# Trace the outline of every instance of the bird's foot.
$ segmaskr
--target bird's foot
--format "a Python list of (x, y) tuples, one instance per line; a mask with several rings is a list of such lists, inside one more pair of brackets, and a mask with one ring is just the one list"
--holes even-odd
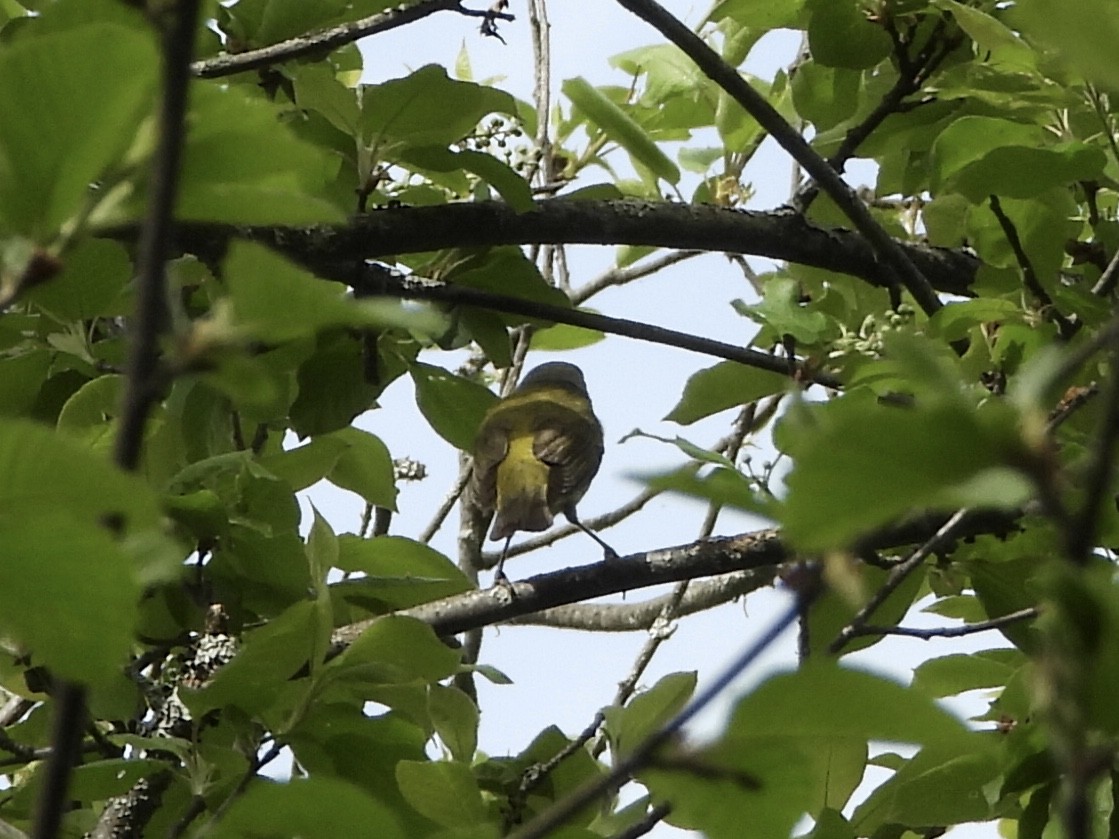
[(504, 573), (499, 571), (495, 576), (493, 585), (491, 591), (504, 600), (512, 600), (516, 599), (517, 595), (512, 583)]

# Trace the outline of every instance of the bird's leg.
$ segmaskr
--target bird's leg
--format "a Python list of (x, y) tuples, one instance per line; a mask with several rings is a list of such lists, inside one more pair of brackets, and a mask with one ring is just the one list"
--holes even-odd
[(512, 533), (506, 539), (497, 564), (495, 567), (494, 586), (500, 586), (512, 592), (512, 586), (509, 580), (503, 571), (503, 567), (512, 538)]
[(573, 524), (597, 542), (603, 548), (605, 561), (611, 561), (616, 560), (620, 558), (618, 553), (594, 532), (583, 524), (578, 518), (575, 510), (573, 505), (564, 511), (565, 517)]

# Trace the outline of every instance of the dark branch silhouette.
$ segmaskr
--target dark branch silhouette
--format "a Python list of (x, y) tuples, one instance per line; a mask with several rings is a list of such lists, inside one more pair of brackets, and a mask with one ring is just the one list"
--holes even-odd
[[(843, 228), (825, 229), (790, 211), (761, 212), (638, 200), (586, 201), (557, 198), (538, 201), (530, 212), (519, 213), (505, 203), (493, 201), (384, 209), (359, 216), (344, 224), (303, 227), (226, 225), (195, 223), (180, 225), (177, 241), (183, 249), (217, 261), (232, 238), (244, 238), (269, 246), (324, 277), (351, 277), (355, 261), (458, 247), (539, 244), (635, 245), (759, 256), (851, 275), (884, 288), (877, 254), (861, 234)], [(900, 241), (895, 243), (941, 293), (968, 296), (980, 261), (965, 252)], [(135, 229), (119, 228), (105, 233), (121, 240), (135, 238)]]

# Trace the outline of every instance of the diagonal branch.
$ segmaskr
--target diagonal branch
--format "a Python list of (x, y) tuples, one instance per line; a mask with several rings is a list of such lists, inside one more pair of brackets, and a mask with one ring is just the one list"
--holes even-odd
[(619, 4), (650, 24), (692, 59), (702, 71), (741, 105), (815, 180), (871, 245), (876, 255), (900, 285), (907, 289), (926, 314), (933, 314), (943, 305), (929, 281), (875, 220), (868, 209), (839, 175), (772, 106), (765, 98), (751, 87), (734, 68), (729, 65), (697, 35), (653, 0), (618, 0)]
[(989, 205), (1001, 228), (1021, 269), (1024, 282), (1027, 288), (1041, 306), (1044, 313), (1057, 327), (1059, 335), (1066, 340), (1070, 339), (1077, 330), (1076, 326), (1057, 309), (1052, 298), (1042, 285), (1031, 260), (1026, 252), (1015, 225), (1005, 212), (997, 195), (991, 194), (989, 198)]
[[(782, 375), (793, 375), (797, 381), (817, 383), (830, 388), (840, 388), (842, 384), (835, 376), (812, 368), (807, 362), (790, 359), (682, 332), (625, 319), (610, 317), (587, 311), (565, 308), (448, 283), (412, 280), (377, 264), (369, 264), (365, 276), (356, 281), (361, 284), (360, 293), (367, 295), (380, 295), (474, 306), (521, 316), (584, 327), (640, 340), (663, 344), (710, 355)], [(354, 282), (351, 269), (349, 281)]]

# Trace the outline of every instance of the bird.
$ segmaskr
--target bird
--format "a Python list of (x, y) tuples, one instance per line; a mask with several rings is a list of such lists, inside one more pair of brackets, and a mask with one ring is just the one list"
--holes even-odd
[(531, 370), (512, 393), (486, 411), (475, 440), (471, 481), (475, 499), (483, 511), (494, 516), (489, 539), (506, 541), (495, 570), (495, 583), (509, 585), (503, 567), (512, 537), (517, 531), (540, 532), (549, 528), (560, 511), (569, 521), (596, 541), (603, 548), (606, 558), (617, 558), (615, 550), (577, 519), (576, 506), (586, 492), (599, 469), (604, 452), (604, 429), (594, 413), (581, 368), (566, 362), (548, 362)]

